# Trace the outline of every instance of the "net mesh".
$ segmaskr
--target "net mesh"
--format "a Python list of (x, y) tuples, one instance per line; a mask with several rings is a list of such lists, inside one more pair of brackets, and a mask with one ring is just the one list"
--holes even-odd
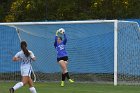
[[(65, 28), (68, 41), (66, 47), (68, 53), (69, 59), (68, 70), (71, 76), (75, 81), (86, 82), (113, 82), (114, 76), (114, 22), (102, 22), (100, 23), (95, 23), (65, 24), (33, 24), (23, 25), (21, 24), (9, 26), (7, 25), (0, 25), (0, 37), (2, 38), (0, 42), (0, 80), (5, 81), (19, 81), (21, 77), (20, 74), (20, 62), (16, 63), (12, 62), (12, 58), (20, 49), (20, 41), (19, 39), (27, 41), (28, 45), (28, 49), (34, 52), (34, 53), (37, 58), (36, 62), (32, 63), (33, 68), (36, 75), (37, 81), (61, 81), (61, 70), (56, 60), (56, 51), (54, 47), (54, 38), (56, 30), (60, 28)], [(139, 41), (140, 43), (139, 36), (139, 29), (137, 23), (123, 22), (119, 22), (118, 25), (118, 82), (125, 82), (139, 80), (140, 71), (139, 68)], [(18, 36), (19, 33), (19, 37)]]
[(7, 26), (3, 26), (5, 25), (1, 26), (0, 27), (0, 80), (4, 80), (8, 81), (13, 80), (18, 80), (18, 76), (19, 78), (20, 74), (16, 72), (19, 72), (19, 63), (16, 63), (12, 62), (12, 57), (15, 55), (16, 51), (19, 51), (19, 41), (17, 33), (16, 33), (14, 28)]
[(118, 24), (118, 83), (123, 84), (139, 84), (140, 78), (140, 31), (139, 27), (137, 23), (120, 22)]
[[(96, 81), (113, 81), (113, 53), (114, 49), (113, 48), (114, 42), (113, 44), (114, 38), (114, 24), (113, 22), (111, 23), (105, 23), (83, 24), (61, 24), (49, 25), (45, 24), (45, 25), (41, 24), (21, 25), (6, 26), (1, 26), (0, 28), (5, 27), (7, 28), (3, 30), (2, 30), (0, 35), (6, 38), (11, 38), (12, 41), (6, 40), (1, 42), (1, 46), (0, 47), (8, 47), (8, 50), (11, 50), (11, 47), (13, 47), (12, 54), (13, 54), (12, 56), (7, 53), (1, 53), (1, 55), (7, 55), (8, 57), (6, 58), (2, 57), (0, 63), (1, 70), (0, 68), (0, 73), (5, 74), (5, 76), (10, 75), (7, 77), (11, 77), (14, 76), (13, 80), (19, 80), (20, 78), (20, 63), (14, 63), (11, 61), (12, 57), (14, 54), (20, 50), (19, 44), (19, 38), (17, 34), (17, 32), (18, 32), (21, 39), (27, 41), (28, 45), (28, 49), (34, 52), (35, 56), (37, 57), (37, 61), (33, 63), (32, 64), (34, 70), (37, 78), (37, 81), (57, 81), (61, 80), (61, 70), (56, 60), (56, 51), (53, 45), (54, 45), (54, 38), (56, 30), (60, 28), (64, 28), (66, 31), (66, 33), (68, 40), (66, 47), (69, 57), (69, 62), (68, 69), (72, 78), (73, 79), (77, 81)], [(4, 75), (0, 75), (2, 81), (3, 80), (11, 80), (11, 78), (6, 79), (1, 77)], [(2, 44), (4, 43), (8, 44), (5, 46)], [(6, 67), (1, 66), (6, 64)], [(5, 59), (9, 59), (7, 60), (4, 62)], [(9, 31), (6, 30), (8, 29)], [(13, 73), (11, 74), (8, 73)]]

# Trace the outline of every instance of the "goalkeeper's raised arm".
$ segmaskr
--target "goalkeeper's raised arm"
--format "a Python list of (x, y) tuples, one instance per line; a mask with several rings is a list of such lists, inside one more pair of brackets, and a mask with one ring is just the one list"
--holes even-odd
[(65, 46), (67, 42), (67, 38), (65, 33), (64, 34), (64, 38), (63, 43)]
[(57, 43), (58, 35), (58, 29), (56, 32), (54, 45), (55, 49), (57, 47)]

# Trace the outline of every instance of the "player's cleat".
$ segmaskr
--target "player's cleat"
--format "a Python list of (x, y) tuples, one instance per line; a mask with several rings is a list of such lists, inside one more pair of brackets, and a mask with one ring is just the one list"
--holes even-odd
[(14, 93), (14, 89), (12, 88), (10, 88), (9, 91), (10, 93)]
[(61, 87), (64, 87), (64, 81), (61, 81)]
[(71, 83), (73, 83), (75, 82), (71, 79), (69, 79), (70, 84)]

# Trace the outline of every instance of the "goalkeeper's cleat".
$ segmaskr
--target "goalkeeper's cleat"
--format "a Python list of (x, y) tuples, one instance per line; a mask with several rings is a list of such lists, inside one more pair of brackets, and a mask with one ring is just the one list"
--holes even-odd
[(70, 84), (71, 83), (73, 83), (75, 82), (71, 79), (69, 79)]
[(61, 81), (61, 87), (64, 87), (64, 81)]

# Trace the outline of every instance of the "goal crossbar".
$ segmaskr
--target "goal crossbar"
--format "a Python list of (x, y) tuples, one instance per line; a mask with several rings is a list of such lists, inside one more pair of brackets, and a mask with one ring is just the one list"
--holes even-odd
[[(35, 24), (33, 25), (43, 24), (41, 25), (45, 24), (49, 25), (58, 24), (78, 24), (91, 23), (104, 23), (108, 22), (106, 23), (110, 22), (114, 22), (117, 20), (86, 20), (84, 21), (63, 21), (49, 22), (11, 22), (7, 23), (9, 22), (5, 23), (0, 23), (0, 25), (30, 25)], [(138, 22), (130, 21), (118, 21), (121, 22), (129, 22), (136, 23)]]

